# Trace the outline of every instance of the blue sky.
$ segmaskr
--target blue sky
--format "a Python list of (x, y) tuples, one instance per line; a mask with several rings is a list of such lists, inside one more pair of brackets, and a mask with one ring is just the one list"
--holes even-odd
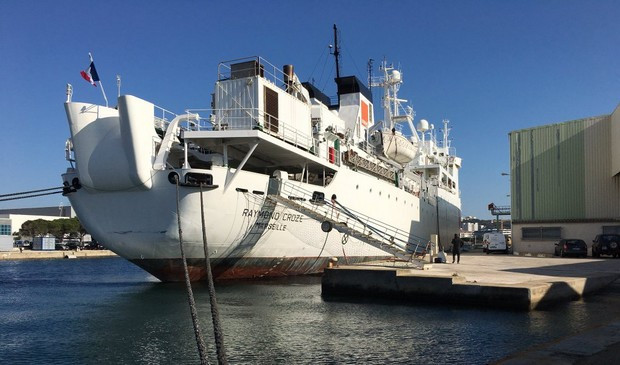
[[(486, 206), (490, 202), (509, 204), (509, 179), (500, 174), (509, 169), (508, 132), (528, 127), (611, 113), (620, 101), (620, 2), (579, 0), (535, 1), (219, 1), (47, 1), (5, 0), (0, 1), (0, 142), (3, 158), (0, 173), (0, 194), (61, 185), (60, 174), (65, 170), (64, 143), (69, 134), (63, 106), (66, 82), (74, 85), (74, 100), (103, 103), (100, 91), (82, 80), (78, 72), (88, 66), (88, 52), (92, 52), (100, 76), (112, 105), (116, 90), (115, 74), (122, 75), (122, 93), (135, 95), (178, 113), (188, 108), (208, 108), (219, 61), (259, 54), (275, 65), (292, 63), (301, 80), (315, 79), (328, 95), (335, 94), (328, 72), (333, 71), (331, 58), (326, 64), (327, 47), (332, 41), (332, 24), (337, 23), (341, 32), (343, 75), (354, 74), (365, 80), (367, 59), (388, 59), (402, 67), (404, 83), (399, 96), (410, 100), (416, 112), (416, 120), (423, 118), (438, 126), (443, 118), (451, 120), (451, 140), (463, 162), (460, 179), (464, 214), (490, 219)], [(57, 205), (68, 200), (58, 196), (0, 203), (0, 208)], [(381, 118), (380, 97), (375, 95), (376, 116)]]

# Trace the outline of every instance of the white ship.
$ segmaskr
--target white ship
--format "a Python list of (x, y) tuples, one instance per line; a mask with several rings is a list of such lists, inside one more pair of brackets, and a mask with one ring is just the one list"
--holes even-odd
[(444, 246), (459, 228), (460, 208), (458, 173), (461, 162), (449, 145), (447, 121), (442, 142), (437, 141), (432, 125), (422, 119), (414, 129), (413, 112), (397, 94), (402, 81), (400, 72), (383, 61), (381, 73), (370, 85), (383, 87), (384, 120), (375, 122), (371, 91), (354, 76), (336, 78), (338, 101), (334, 102), (310, 83), (301, 83), (289, 64), (281, 69), (258, 57), (220, 63), (210, 110), (189, 110), (179, 116), (132, 95), (119, 96), (116, 108), (73, 101), (69, 90), (65, 106), (71, 133), (66, 150), (71, 166), (63, 176), (65, 192), (86, 230), (108, 248), (164, 281), (183, 280), (177, 213), (177, 178), (183, 243), (192, 281), (206, 277), (201, 216), (201, 188), (203, 192), (206, 235), (214, 276), (219, 279), (296, 275), (321, 272), (331, 258), (350, 263), (423, 252), (431, 235), (439, 233)]

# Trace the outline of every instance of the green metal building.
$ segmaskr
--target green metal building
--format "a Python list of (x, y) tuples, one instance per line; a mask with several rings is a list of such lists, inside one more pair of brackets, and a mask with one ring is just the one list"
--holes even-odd
[(514, 251), (520, 253), (553, 253), (555, 243), (564, 238), (581, 238), (590, 246), (595, 236), (601, 233), (620, 233), (620, 106), (611, 114), (509, 132), (510, 146), (512, 227), (512, 234)]

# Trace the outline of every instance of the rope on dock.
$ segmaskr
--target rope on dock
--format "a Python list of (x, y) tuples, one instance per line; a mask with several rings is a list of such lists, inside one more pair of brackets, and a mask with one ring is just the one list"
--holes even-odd
[(203, 184), (200, 184), (200, 192), (201, 214), (202, 229), (204, 253), (205, 257), (210, 304), (213, 324), (216, 349), (217, 353), (218, 363), (221, 365), (226, 365), (228, 364), (224, 342), (224, 338), (220, 323), (218, 305), (213, 280), (213, 278), (208, 250), (205, 221), (203, 195)]
[(201, 365), (209, 364), (207, 354), (206, 345), (202, 336), (199, 325), (196, 307), (188, 271), (187, 260), (184, 252), (182, 234), (181, 222), (179, 204), (179, 182), (178, 175), (175, 176), (176, 186), (176, 206), (179, 240), (182, 262), (183, 262), (185, 282), (187, 291), (188, 299), (196, 341), (200, 358)]

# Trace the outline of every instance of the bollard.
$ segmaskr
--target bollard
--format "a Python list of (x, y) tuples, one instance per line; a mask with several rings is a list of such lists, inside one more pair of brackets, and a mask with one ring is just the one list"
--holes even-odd
[(338, 259), (337, 257), (333, 257), (329, 259), (328, 264), (328, 268), (332, 268), (337, 266)]
[(433, 263), (433, 257), (436, 251), (438, 243), (438, 235), (434, 234), (431, 235), (431, 240), (430, 259), (430, 263)]

